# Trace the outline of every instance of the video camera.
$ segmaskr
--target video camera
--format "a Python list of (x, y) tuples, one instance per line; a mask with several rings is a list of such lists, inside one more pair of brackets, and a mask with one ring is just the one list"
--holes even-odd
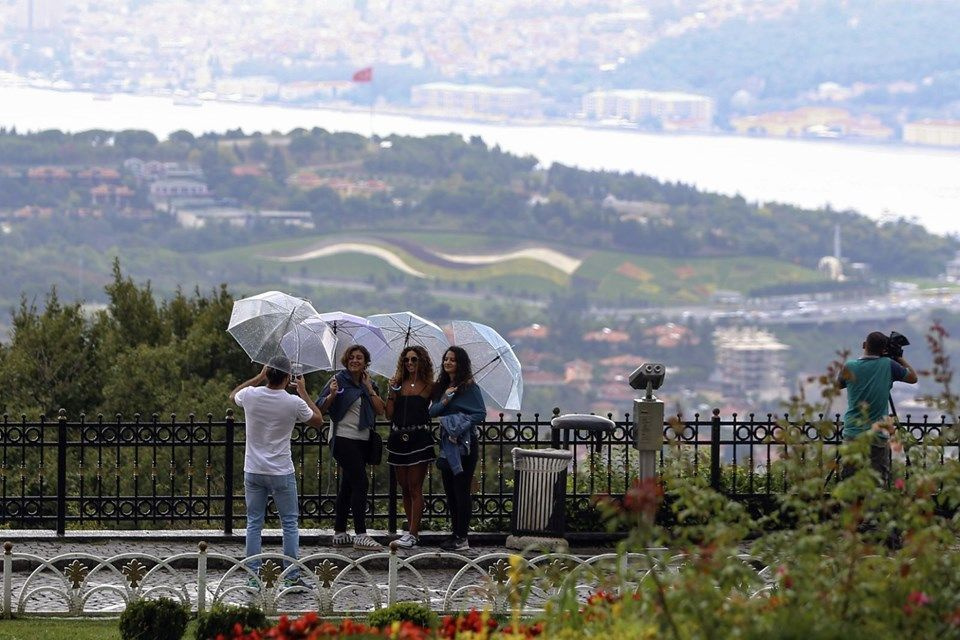
[(908, 346), (910, 343), (908, 339), (903, 335), (895, 331), (891, 331), (890, 335), (888, 336), (885, 350), (883, 355), (896, 359), (903, 356), (903, 347)]

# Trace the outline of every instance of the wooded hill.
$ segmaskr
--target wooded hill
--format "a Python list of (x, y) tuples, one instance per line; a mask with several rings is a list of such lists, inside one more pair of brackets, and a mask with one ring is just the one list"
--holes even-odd
[[(151, 245), (177, 250), (195, 243), (166, 221), (130, 214), (136, 209), (150, 210), (143, 183), (124, 173), (123, 180), (136, 194), (121, 210), (91, 203), (90, 182), (31, 180), (29, 168), (52, 165), (77, 170), (93, 166), (119, 167), (126, 158), (194, 163), (202, 169), (207, 186), (215, 195), (254, 209), (309, 210), (319, 231), (400, 227), (412, 229), (467, 230), (556, 242), (593, 249), (616, 249), (639, 255), (687, 256), (764, 256), (811, 268), (832, 249), (834, 227), (839, 224), (846, 239), (843, 255), (851, 261), (868, 263), (879, 276), (930, 277), (940, 274), (957, 247), (956, 241), (929, 233), (919, 225), (903, 219), (880, 224), (853, 211), (808, 210), (777, 203), (758, 204), (644, 176), (583, 170), (559, 165), (541, 169), (534, 157), (519, 157), (488, 146), (477, 137), (466, 140), (457, 135), (417, 138), (397, 136), (371, 139), (352, 134), (296, 129), (285, 135), (245, 135), (240, 131), (196, 137), (181, 130), (162, 142), (146, 131), (90, 131), (73, 134), (51, 131), (23, 135), (0, 130), (0, 212), (7, 214), (31, 205), (52, 208), (57, 216), (95, 209), (127, 243), (138, 235), (148, 237)], [(234, 246), (271, 236), (269, 230), (217, 234), (216, 246)], [(360, 195), (336, 185), (356, 183), (377, 180), (377, 190)], [(22, 237), (41, 244), (46, 241), (21, 228)], [(304, 174), (323, 186), (304, 187)]]

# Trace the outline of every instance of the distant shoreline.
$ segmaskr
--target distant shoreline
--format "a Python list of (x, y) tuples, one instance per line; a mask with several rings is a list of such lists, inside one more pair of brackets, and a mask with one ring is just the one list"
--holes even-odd
[[(960, 152), (960, 146), (955, 147), (909, 143), (900, 139), (882, 140), (842, 137), (833, 138), (816, 136), (788, 137), (760, 135), (743, 135), (717, 128), (705, 130), (666, 131), (644, 128), (628, 123), (619, 124), (576, 118), (547, 117), (529, 118), (475, 114), (470, 116), (426, 111), (418, 108), (395, 105), (382, 105), (373, 109), (373, 115), (404, 117), (427, 122), (451, 122), (489, 126), (518, 127), (573, 127), (582, 129), (633, 133), (669, 137), (687, 137), (691, 136), (799, 142), (830, 143), (856, 147), (860, 146), (872, 148), (883, 147)], [(236, 106), (273, 107), (294, 110), (311, 110), (339, 113), (370, 114), (370, 107), (346, 102), (324, 103), (296, 103), (275, 101), (232, 100), (221, 98), (203, 99), (181, 96), (174, 94), (157, 94), (126, 92), (111, 93), (85, 89), (34, 86), (27, 84), (0, 84), (0, 91), (11, 87), (64, 93), (87, 94), (94, 100), (108, 101), (115, 97), (128, 96), (137, 98), (170, 99), (172, 105), (180, 107), (199, 107), (207, 103)]]

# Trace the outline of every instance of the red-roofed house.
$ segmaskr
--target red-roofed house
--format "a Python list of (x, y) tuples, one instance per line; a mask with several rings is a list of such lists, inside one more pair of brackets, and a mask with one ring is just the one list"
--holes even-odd
[(581, 359), (577, 359), (565, 363), (564, 382), (568, 384), (588, 384), (592, 381), (593, 375), (593, 365), (589, 362)]
[(86, 180), (90, 182), (115, 182), (120, 180), (120, 173), (115, 169), (107, 167), (92, 167), (78, 171), (75, 178), (82, 180)]
[(49, 181), (53, 181), (72, 180), (72, 173), (63, 167), (49, 166), (39, 166), (37, 167), (31, 167), (28, 171), (27, 175), (30, 180)]
[(514, 339), (543, 339), (549, 336), (549, 328), (535, 322), (534, 324), (516, 329), (508, 333), (508, 337)]
[(102, 205), (111, 204), (119, 208), (130, 203), (135, 194), (133, 190), (124, 185), (112, 185), (102, 184), (91, 188), (90, 192), (92, 203), (96, 205)]
[(231, 168), (231, 175), (238, 177), (261, 177), (265, 175), (266, 171), (263, 166), (256, 164), (240, 164), (242, 165), (237, 165)]
[(626, 332), (612, 329), (608, 327), (604, 327), (603, 329), (586, 333), (582, 336), (583, 340), (588, 341), (600, 342), (613, 344), (626, 342), (630, 340), (630, 335)]
[(644, 336), (655, 338), (655, 342), (657, 346), (665, 348), (672, 348), (684, 344), (695, 345), (699, 343), (699, 338), (687, 327), (683, 325), (679, 325), (671, 322), (649, 328), (644, 331)]

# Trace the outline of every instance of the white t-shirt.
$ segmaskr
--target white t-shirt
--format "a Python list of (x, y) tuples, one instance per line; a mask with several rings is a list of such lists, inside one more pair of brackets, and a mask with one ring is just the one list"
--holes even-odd
[(366, 441), (370, 439), (370, 430), (366, 428), (359, 428), (360, 420), (361, 400), (359, 397), (347, 410), (343, 417), (336, 425), (335, 436), (353, 440)]
[(246, 426), (246, 439), (244, 465), (245, 472), (269, 475), (284, 475), (295, 473), (290, 448), (290, 439), (296, 422), (305, 422), (313, 417), (313, 412), (304, 400), (298, 396), (290, 394), (285, 389), (271, 389), (265, 386), (242, 388), (235, 396), (235, 403), (244, 409)]

